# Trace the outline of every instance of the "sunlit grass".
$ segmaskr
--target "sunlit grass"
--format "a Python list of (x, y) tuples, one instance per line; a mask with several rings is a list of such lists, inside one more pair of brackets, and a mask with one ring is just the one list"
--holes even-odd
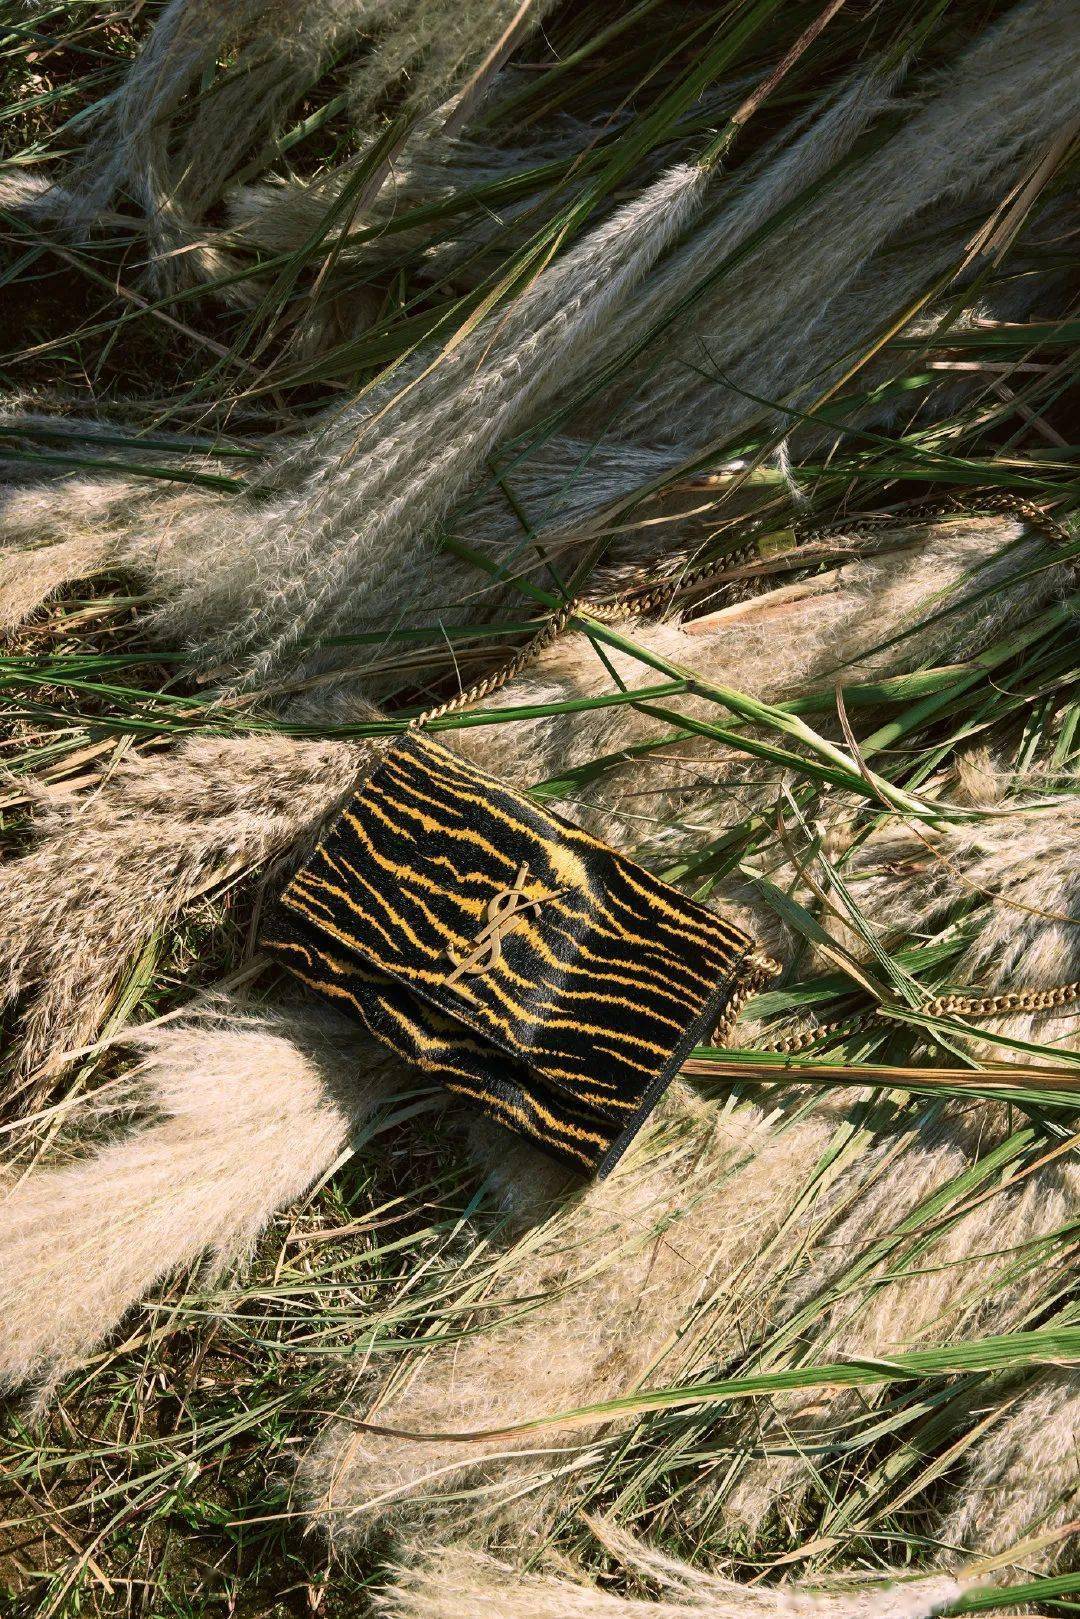
[[(741, 1575), (936, 1565), (932, 1504), (957, 1473), (988, 1403), (1033, 1367), (1076, 1365), (1075, 1222), (1011, 1251), (984, 1304), (1002, 1330), (914, 1346), (883, 1364), (830, 1359), (825, 1312), (841, 1298), (856, 1315), (874, 1290), (919, 1270), (931, 1234), (1076, 1144), (1076, 1053), (984, 1035), (993, 1057), (972, 1057), (969, 1022), (923, 1014), (928, 999), (958, 988), (951, 973), (982, 924), (976, 895), (933, 937), (894, 936), (849, 893), (846, 921), (871, 954), (799, 971), (821, 922), (767, 876), (783, 836), (840, 892), (846, 875), (815, 842), (818, 812), (843, 794), (862, 838), (890, 811), (928, 829), (985, 815), (942, 798), (940, 784), (969, 742), (992, 740), (1015, 779), (994, 814), (1037, 815), (1020, 782), (1037, 777), (1040, 792), (1075, 792), (1080, 735), (1074, 593), (1065, 591), (1021, 622), (1001, 622), (976, 657), (842, 688), (860, 757), (838, 736), (835, 680), (770, 704), (644, 649), (631, 632), (579, 614), (592, 643), (649, 666), (645, 689), (449, 716), (445, 730), (633, 704), (665, 725), (662, 741), (701, 736), (768, 765), (777, 778), (776, 808), (657, 868), (703, 898), (730, 875), (746, 877), (799, 941), (795, 976), (751, 1008), (779, 1029), (807, 1014), (846, 1026), (822, 1048), (789, 1060), (755, 1050), (697, 1053), (693, 1081), (721, 1107), (763, 1099), (786, 1127), (842, 1085), (860, 1097), (782, 1222), (777, 1249), (886, 1124), (901, 1139), (993, 1105), (1008, 1124), (966, 1170), (920, 1201), (806, 1305), (689, 1384), (668, 1379), (579, 1415), (642, 1418), (572, 1465), (572, 1505), (550, 1531), (553, 1544), (588, 1561), (594, 1549), (583, 1515), (603, 1511), (671, 1547), (726, 1561)], [(608, 211), (633, 177), (675, 157), (722, 159), (734, 185), (782, 122), (807, 109), (820, 82), (871, 53), (944, 61), (971, 19), (935, 2), (841, 15), (747, 128), (729, 127), (732, 110), (816, 13), (767, 1), (681, 10), (658, 52), (647, 31), (661, 0), (614, 9), (593, 1), (556, 12), (523, 73), (483, 114), (492, 138), (517, 142), (564, 110), (595, 121), (579, 149), (356, 230), (351, 211), (406, 126), (391, 106), (381, 139), (359, 155), (338, 63), (269, 151), (253, 153), (241, 180), (286, 163), (309, 179), (351, 162), (348, 181), (302, 248), (276, 257), (234, 240), (238, 266), (218, 283), (159, 298), (141, 290), (138, 232), (70, 245), (13, 213), (0, 213), (7, 262), (0, 272), (0, 384), (32, 407), (115, 405), (115, 422), (85, 436), (47, 423), (0, 433), (0, 460), (15, 477), (110, 472), (240, 493), (264, 439), (298, 429), (421, 351), (447, 352)], [(381, 1565), (336, 1567), (303, 1528), (288, 1483), (298, 1452), (365, 1376), (401, 1367), (418, 1342), (483, 1333), (478, 1296), (527, 1314), (490, 1190), (448, 1145), (436, 1097), (403, 1091), (323, 1186), (274, 1223), (249, 1268), (224, 1278), (182, 1275), (69, 1380), (44, 1418), (12, 1404), (0, 1444), (0, 1585), (18, 1614), (358, 1614)], [(762, 536), (785, 535), (799, 514), (774, 454), (787, 428), (812, 416), (841, 432), (837, 450), (794, 469), (798, 496), (821, 516), (892, 511), (937, 490), (1015, 492), (1070, 523), (1079, 499), (1068, 390), (1075, 387), (1080, 322), (1063, 297), (1062, 318), (999, 324), (971, 317), (988, 285), (1060, 270), (1070, 244), (1033, 245), (1021, 222), (995, 253), (932, 279), (914, 306), (882, 306), (876, 332), (810, 408), (764, 399), (752, 423), (594, 518), (574, 559), (573, 592), (594, 593), (613, 533), (641, 531), (687, 479), (705, 478), (695, 560), (736, 549), (751, 518)], [(360, 666), (391, 693), (385, 721), (321, 727), (285, 716), (259, 692), (227, 696), (146, 632), (150, 602), (121, 577), (63, 593), (0, 654), (0, 828), (5, 848), (22, 848), (40, 795), (93, 789), (125, 758), (197, 734), (361, 735), (400, 730), (428, 701), (501, 661), (560, 606), (563, 589), (527, 578), (534, 530), (522, 512), (520, 542), (497, 564), (447, 533), (446, 553), (474, 562), (477, 594), (497, 576), (517, 583), (513, 611), (476, 621), (467, 602), (447, 599), (437, 621), (349, 638)], [(18, 1172), (80, 1137), (86, 1098), (105, 1096), (118, 1071), (116, 1034), (177, 1010), (198, 990), (239, 975), (257, 997), (274, 986), (255, 959), (251, 928), (261, 873), (209, 896), (148, 945), (117, 990), (104, 1036), (30, 1119), (8, 1116), (3, 1137)], [(66, 4), (3, 7), (1, 136), (7, 161), (62, 172), (93, 107), (112, 90), (160, 8)], [(839, 1385), (867, 1390), (811, 1458), (817, 1481), (797, 1523), (733, 1544), (722, 1503), (751, 1458), (740, 1414), (769, 1393)], [(510, 497), (527, 459), (648, 354), (662, 365), (667, 328), (821, 192), (822, 179), (718, 264), (631, 350), (563, 398), (489, 469)], [(1080, 1575), (1066, 1573), (967, 1597), (956, 1611), (1078, 1612)], [(290, 341), (298, 319), (372, 284), (379, 305), (369, 325), (306, 356)], [(486, 237), (468, 274), (430, 275), (423, 254), (511, 204), (524, 210)], [(572, 800), (615, 761), (601, 756), (532, 785), (537, 797)], [(909, 335), (909, 317), (948, 288), (949, 318), (923, 337)], [(1017, 566), (1014, 583), (1077, 556), (1077, 537)], [(1014, 1320), (1007, 1282), (1038, 1273), (1039, 1303)], [(962, 366), (985, 384), (950, 408), (933, 408)], [(1046, 195), (1064, 198), (1076, 178), (1076, 149), (1066, 150)], [(885, 396), (897, 407), (889, 430), (861, 427), (860, 412)], [(236, 313), (218, 295), (240, 280), (257, 289), (251, 307)], [(717, 1486), (690, 1526), (682, 1511), (703, 1477)], [(864, 162), (888, 131), (878, 126), (839, 166)], [(700, 1327), (737, 1311), (737, 1278)], [(375, 276), (359, 251), (377, 236), (386, 259)], [(777, 1290), (798, 1271), (798, 1243), (777, 1267)], [(869, 374), (882, 355), (895, 363), (885, 382)], [(952, 609), (928, 599), (924, 622)]]

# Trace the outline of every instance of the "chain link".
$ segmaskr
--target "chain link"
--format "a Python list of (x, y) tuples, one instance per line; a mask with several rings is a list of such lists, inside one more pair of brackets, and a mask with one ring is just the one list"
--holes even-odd
[(794, 1055), (806, 1050), (823, 1040), (841, 1034), (849, 1036), (862, 1032), (878, 1015), (876, 1010), (864, 1014), (841, 1018), (812, 1027), (799, 1029), (770, 1041), (757, 1042), (754, 1049), (767, 1054)]
[[(652, 580), (637, 584), (609, 599), (593, 600), (579, 596), (560, 607), (526, 645), (503, 664), (442, 703), (431, 706), (408, 722), (412, 730), (489, 698), (517, 678), (561, 638), (574, 618), (580, 615), (602, 623), (615, 623), (666, 609), (673, 601), (752, 559), (757, 552), (764, 524), (755, 523), (753, 536), (737, 549), (693, 570), (659, 582)], [(1034, 503), (1007, 491), (967, 498), (952, 497), (920, 503), (901, 512), (811, 524), (797, 519), (790, 527), (794, 550), (840, 533), (870, 540), (884, 529), (909, 526), (943, 517), (998, 511), (1018, 518), (1056, 544), (1067, 545), (1071, 538), (1066, 529)]]
[[(993, 1018), (1019, 1013), (1032, 1013), (1058, 1009), (1080, 1002), (1080, 980), (1043, 989), (1024, 989), (992, 995), (949, 995), (933, 998), (919, 1007), (917, 1012), (929, 1017)], [(805, 1050), (821, 1041), (840, 1034), (848, 1036), (862, 1032), (876, 1020), (889, 1015), (889, 1009), (883, 1007), (858, 1015), (840, 1018), (827, 1023), (794, 1031), (775, 1040), (758, 1044), (756, 1049), (773, 1054), (792, 1055)]]
[(763, 952), (753, 952), (742, 964), (732, 994), (720, 1019), (713, 1029), (712, 1043), (721, 1048), (730, 1044), (735, 1026), (747, 1001), (760, 992), (782, 971), (781, 963)]
[[(606, 600), (575, 598), (556, 610), (540, 631), (508, 661), (446, 701), (429, 707), (409, 722), (412, 730), (483, 701), (515, 680), (561, 638), (574, 618), (580, 615), (605, 624), (665, 610), (673, 601), (757, 555), (764, 524), (758, 521), (751, 538), (740, 547), (692, 571), (661, 581), (644, 582)], [(886, 530), (959, 515), (1002, 513), (1018, 519), (1056, 545), (1069, 545), (1072, 538), (1063, 525), (1028, 499), (1005, 491), (966, 497), (951, 496), (921, 503), (900, 512), (810, 524), (800, 519), (790, 526), (795, 549), (841, 534), (869, 539)], [(927, 1016), (997, 1017), (1010, 1014), (1051, 1010), (1080, 1002), (1080, 980), (1044, 989), (1025, 989), (993, 995), (948, 995), (929, 1000), (920, 1010)], [(744, 1004), (763, 989), (781, 970), (779, 963), (759, 951), (745, 963), (736, 988), (712, 1038), (717, 1045), (727, 1045)], [(792, 1055), (840, 1033), (855, 1034), (888, 1011), (884, 1008), (795, 1031), (756, 1048), (765, 1052)]]

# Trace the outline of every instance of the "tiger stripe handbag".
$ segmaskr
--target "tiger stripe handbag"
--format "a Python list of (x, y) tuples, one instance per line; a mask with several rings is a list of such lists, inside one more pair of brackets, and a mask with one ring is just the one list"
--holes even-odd
[(424, 733), (413, 729), (391, 747), (281, 894), (262, 941), (299, 980), (360, 1020), (388, 1048), (582, 1172), (604, 1176), (614, 1166), (694, 1046), (730, 1029), (741, 1003), (770, 973), (745, 933), (569, 822), (483, 772)]

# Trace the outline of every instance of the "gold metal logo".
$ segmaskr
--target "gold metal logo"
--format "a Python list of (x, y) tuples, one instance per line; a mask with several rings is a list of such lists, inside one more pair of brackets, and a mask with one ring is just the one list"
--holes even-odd
[(454, 964), (454, 970), (446, 980), (449, 985), (465, 974), (487, 973), (502, 957), (502, 938), (528, 915), (538, 916), (542, 904), (559, 896), (564, 890), (547, 891), (528, 896), (523, 891), (529, 877), (529, 865), (523, 862), (511, 887), (500, 891), (493, 896), (487, 907), (487, 921), (473, 939), (471, 953), (460, 957), (451, 946), (446, 953)]

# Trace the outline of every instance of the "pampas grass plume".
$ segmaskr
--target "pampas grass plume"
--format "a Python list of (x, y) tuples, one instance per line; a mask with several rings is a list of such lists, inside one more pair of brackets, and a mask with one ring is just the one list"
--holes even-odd
[(378, 1099), (384, 1066), (373, 1060), (353, 1025), (312, 1005), (257, 1013), (221, 1001), (188, 1021), (133, 1037), (145, 1055), (132, 1096), (151, 1118), (74, 1163), (10, 1179), (0, 1196), (0, 1385), (53, 1381), (91, 1352), (153, 1284), (207, 1253), (218, 1268), (246, 1251), (275, 1211), (301, 1194), (335, 1160), (352, 1131)]
[[(866, 916), (883, 918), (905, 937), (931, 936), (956, 905), (978, 904), (979, 929), (952, 974), (956, 981), (990, 991), (1051, 985), (1080, 978), (1080, 894), (1075, 855), (1080, 828), (1075, 798), (1065, 796), (1002, 805), (996, 817), (952, 824), (941, 833), (934, 856), (910, 830), (884, 827), (860, 849), (850, 890)], [(886, 1356), (913, 1344), (1007, 1329), (1010, 1320), (1019, 1323), (1044, 1284), (1038, 1263), (1016, 1269), (1023, 1246), (1075, 1222), (1080, 1202), (1080, 1170), (1070, 1161), (1049, 1164), (969, 1211), (938, 1233), (907, 1276), (893, 1253), (864, 1275), (854, 1295), (826, 1302), (812, 1330), (820, 1358)], [(983, 1109), (973, 1127), (949, 1118), (934, 1131), (919, 1131), (894, 1163), (895, 1143), (888, 1139), (856, 1162), (835, 1189), (848, 1212), (828, 1230), (811, 1263), (781, 1303), (781, 1315), (828, 1297), (831, 1286), (874, 1240), (894, 1228), (899, 1211), (909, 1210), (960, 1175), (1003, 1124)], [(800, 1454), (773, 1454), (750, 1462), (725, 1506), (730, 1517), (756, 1533), (772, 1509), (796, 1506), (819, 1465)], [(781, 1418), (765, 1427), (763, 1440), (778, 1452), (817, 1446), (857, 1403), (844, 1392), (818, 1395), (808, 1408), (796, 1397), (774, 1402)], [(1073, 1008), (1009, 1015), (984, 1025), (1013, 1037), (1076, 1049), (1080, 1036)], [(1047, 1480), (1054, 1480), (1053, 1455), (1075, 1437), (1075, 1411), (1063, 1395), (1058, 1423), (1032, 1425), (1030, 1456), (1047, 1443)], [(1005, 1423), (984, 1440), (987, 1479), (1008, 1455), (1022, 1451), (1019, 1428)], [(963, 1541), (978, 1522), (989, 1522), (975, 1474), (969, 1486), (973, 1506), (957, 1500), (951, 1539)], [(1025, 1520), (1015, 1487), (1001, 1524), (1037, 1524), (1039, 1496)], [(1029, 1402), (1045, 1416), (1049, 1400), (1045, 1389)], [(990, 1042), (976, 1042), (990, 1057), (1001, 1053)], [(1003, 1544), (1020, 1537), (1003, 1528)]]
[(32, 994), (22, 1027), (21, 1062), (29, 1070), (64, 1048), (82, 1045), (95, 1034), (121, 971), (152, 933), (186, 904), (225, 879), (284, 852), (311, 835), (349, 791), (365, 757), (365, 749), (343, 742), (293, 742), (279, 735), (241, 739), (199, 739), (183, 743), (166, 757), (125, 766), (87, 800), (53, 806), (45, 814), (42, 836), (29, 853), (0, 867), (0, 997), (9, 1001)]
[[(999, 1415), (974, 1447), (952, 1504), (939, 1525), (936, 1537), (946, 1546), (983, 1556), (1001, 1553), (1030, 1535), (1051, 1531), (1077, 1517), (1080, 1500), (1080, 1375), (1072, 1368), (1041, 1371), (1019, 1394), (1003, 1402)], [(1061, 1542), (1037, 1560), (1053, 1560), (1070, 1553)], [(1075, 1559), (1077, 1543), (1073, 1540), (1071, 1556)]]
[[(523, 1309), (478, 1305), (480, 1329), (458, 1341), (435, 1343), (377, 1397), (370, 1421), (414, 1433), (473, 1431), (513, 1424), (623, 1394), (637, 1386), (659, 1359), (701, 1355), (696, 1332), (679, 1341), (699, 1305), (720, 1319), (708, 1336), (747, 1329), (746, 1299), (755, 1297), (781, 1258), (769, 1243), (839, 1122), (830, 1106), (785, 1130), (774, 1130), (768, 1116), (753, 1106), (719, 1117), (677, 1086), (663, 1109), (675, 1139), (659, 1150), (632, 1153), (609, 1179), (574, 1190), (551, 1206), (551, 1168), (530, 1148), (509, 1153), (499, 1131), (484, 1153), (527, 1228), (498, 1264), (494, 1286), (527, 1306)], [(550, 1429), (467, 1444), (393, 1437), (360, 1431), (348, 1422), (332, 1424), (300, 1465), (299, 1488), (303, 1500), (341, 1546), (365, 1539), (374, 1526), (408, 1535), (416, 1522), (474, 1530), (482, 1520), (511, 1522), (518, 1534), (551, 1508), (552, 1496), (527, 1494), (552, 1468), (552, 1459), (581, 1460), (594, 1435)], [(739, 1327), (724, 1328), (728, 1301), (739, 1296)], [(461, 1489), (480, 1484), (482, 1498), (460, 1499)]]
[[(1080, 1174), (1054, 1164), (958, 1218), (922, 1249), (907, 1275), (901, 1247), (875, 1264), (848, 1295), (842, 1288), (843, 1272), (876, 1240), (894, 1229), (898, 1218), (967, 1169), (977, 1147), (969, 1131), (946, 1127), (942, 1140), (923, 1143), (917, 1138), (887, 1171), (882, 1163), (896, 1148), (889, 1137), (837, 1181), (835, 1196), (850, 1203), (850, 1213), (826, 1232), (818, 1256), (784, 1299), (780, 1317), (821, 1294), (828, 1299), (830, 1281), (840, 1279), (840, 1293), (801, 1335), (820, 1360), (881, 1359), (916, 1346), (1007, 1330), (1021, 1323), (1046, 1282), (1036, 1256), (1025, 1270), (1023, 1248), (1076, 1219)], [(761, 1415), (762, 1430), (754, 1439), (768, 1448), (765, 1456), (751, 1461), (724, 1505), (726, 1518), (757, 1535), (772, 1510), (793, 1514), (823, 1467), (821, 1452), (838, 1428), (866, 1407), (850, 1391), (818, 1391), (808, 1404), (805, 1396), (780, 1397), (771, 1402), (774, 1419)], [(1003, 1549), (1022, 1536), (1005, 1533), (993, 1549)], [(1066, 1401), (1063, 1410), (1065, 1428), (1074, 1433)], [(1039, 1518), (1034, 1507), (1019, 1529)], [(1014, 1500), (1013, 1523), (1023, 1514)]]
[[(793, 312), (804, 333), (837, 301), (888, 239), (929, 208), (980, 195), (995, 202), (1002, 182), (1023, 152), (1057, 133), (1080, 80), (1080, 50), (1069, 22), (1070, 0), (1025, 0), (977, 40), (884, 146), (860, 165), (855, 178), (845, 176), (841, 195), (833, 186), (719, 286), (719, 295), (696, 310), (686, 328), (688, 366), (664, 366), (658, 382), (635, 400), (631, 419), (635, 433), (664, 419), (677, 431), (688, 406), (703, 412), (712, 401), (714, 420), (700, 422), (704, 433), (731, 426), (746, 407), (736, 401), (732, 417), (728, 388), (701, 392), (695, 370), (704, 352), (713, 371), (746, 383), (758, 397), (781, 397), (792, 350), (800, 351), (797, 328), (777, 342), (778, 329)], [(762, 355), (775, 354), (778, 366), (762, 374)], [(768, 274), (768, 265), (784, 264), (784, 274)], [(1066, 36), (1074, 42), (1063, 51), (1057, 47)]]
[[(369, 48), (351, 76), (350, 97), (354, 118), (367, 119), (374, 103), (408, 71), (410, 108), (425, 113), (446, 99), (497, 43), (518, 6), (515, 0), (392, 0), (306, 0), (299, 6), (273, 0), (169, 0), (117, 93), (110, 98), (91, 148), (68, 181), (68, 191), (36, 194), (34, 180), (23, 183), (21, 199), (37, 214), (53, 213), (78, 235), (107, 220), (109, 205), (125, 197), (139, 206), (151, 251), (152, 277), (162, 290), (226, 275), (234, 261), (200, 226), (247, 157), (273, 157), (272, 139), (332, 58), (365, 37)], [(518, 40), (538, 26), (551, 0), (537, 0), (514, 35)], [(227, 76), (199, 87), (227, 48), (235, 54)]]
[[(635, 1562), (662, 1585), (665, 1594), (656, 1600), (626, 1598), (579, 1579), (540, 1574), (523, 1574), (492, 1557), (462, 1549), (451, 1549), (428, 1555), (415, 1567), (402, 1571), (397, 1582), (380, 1598), (379, 1611), (389, 1619), (695, 1619), (877, 1619), (929, 1619), (964, 1593), (965, 1583), (945, 1576), (888, 1585), (869, 1584), (828, 1594), (791, 1586), (774, 1589), (741, 1585), (642, 1550)], [(615, 1541), (625, 1556), (626, 1536)]]
[[(614, 340), (620, 311), (629, 293), (699, 208), (708, 178), (699, 166), (676, 165), (549, 267), (506, 309), (497, 309), (451, 352), (428, 358), (428, 368), (394, 394), (335, 426), (321, 469), (295, 507), (266, 538), (254, 560), (261, 585), (256, 604), (230, 637), (235, 646), (255, 649), (254, 673), (264, 674), (315, 626), (332, 629), (353, 592), (363, 590), (366, 610), (376, 619), (389, 603), (383, 593), (398, 586), (404, 546), (406, 557), (451, 507), (502, 435), (513, 430), (527, 410), (538, 410), (572, 371)], [(347, 532), (344, 544), (332, 536)], [(268, 600), (268, 580), (276, 586)]]
[(107, 540), (93, 533), (54, 544), (0, 551), (0, 642), (19, 628), (59, 590), (80, 580), (88, 579), (108, 568), (111, 549)]

